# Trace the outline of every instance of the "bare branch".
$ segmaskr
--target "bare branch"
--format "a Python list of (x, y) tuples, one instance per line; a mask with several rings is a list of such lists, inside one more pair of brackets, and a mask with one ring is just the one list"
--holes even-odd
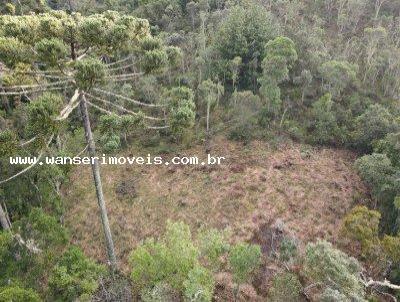
[[(134, 67), (137, 65), (134, 63), (130, 64), (129, 64), (119, 67), (109, 68), (108, 71), (115, 71), (124, 69), (132, 67)], [(143, 74), (142, 72), (141, 74)]]
[(79, 99), (78, 101), (79, 95), (79, 89), (75, 89), (74, 94), (71, 98), (67, 106), (61, 111), (59, 115), (55, 120), (59, 121), (61, 120), (65, 120), (70, 114), (79, 104)]
[[(85, 93), (85, 95), (91, 98), (96, 100), (101, 101), (106, 104), (108, 104), (117, 108), (125, 112), (136, 116), (138, 113), (127, 109), (119, 105), (115, 104), (111, 102), (98, 97), (92, 95), (88, 93)], [(154, 120), (164, 120), (163, 118), (159, 118), (148, 116), (145, 115), (144, 117), (145, 119)]]
[(126, 57), (115, 62), (113, 62), (106, 65), (108, 66), (113, 66), (129, 60), (132, 58), (132, 55), (130, 55)]
[(107, 91), (96, 88), (93, 89), (93, 90), (100, 93), (118, 98), (125, 100), (137, 105), (148, 107), (165, 107), (165, 105), (151, 104), (143, 103), (139, 101), (129, 98), (125, 96), (120, 95)]
[(386, 279), (382, 282), (383, 281), (377, 281), (370, 279), (369, 281), (363, 282), (363, 283), (365, 287), (378, 286), (386, 287), (392, 289), (396, 290), (400, 290), (400, 286), (391, 283), (387, 280)]
[[(90, 101), (86, 100), (86, 103), (90, 106), (95, 108), (102, 112), (110, 115), (114, 114), (114, 113), (101, 107), (96, 105), (96, 104), (91, 103)], [(145, 125), (146, 128), (148, 129), (157, 130), (169, 128), (169, 126), (168, 125), (162, 126), (149, 126)], [(117, 118), (121, 118), (121, 117), (117, 115)]]
[(23, 91), (5, 92), (0, 92), (0, 96), (20, 96), (28, 94), (38, 93), (48, 91), (59, 90), (63, 90), (68, 88), (71, 86), (66, 86), (62, 87), (47, 87), (40, 89), (27, 90)]
[(32, 138), (27, 141), (20, 144), (20, 147), (22, 147), (31, 143), (36, 140), (37, 137), (36, 136)]
[(9, 90), (21, 89), (40, 88), (44, 88), (49, 87), (56, 86), (68, 83), (72, 80), (65, 80), (61, 81), (55, 82), (43, 84), (27, 85), (6, 86), (3, 86), (2, 89), (6, 91)]

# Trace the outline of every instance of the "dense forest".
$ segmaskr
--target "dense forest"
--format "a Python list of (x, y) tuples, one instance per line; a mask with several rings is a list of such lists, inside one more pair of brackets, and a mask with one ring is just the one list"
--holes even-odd
[[(307, 301), (342, 302), (400, 300), (400, 0), (0, 0), (0, 302), (49, 301), (270, 301), (274, 302)], [(190, 153), (219, 155), (228, 159), (220, 165), (195, 167), (104, 167), (96, 156), (151, 154), (165, 158)], [(43, 164), (44, 157), (91, 157), (89, 165)], [(35, 157), (34, 161), (16, 165), (10, 163), (10, 157)]]

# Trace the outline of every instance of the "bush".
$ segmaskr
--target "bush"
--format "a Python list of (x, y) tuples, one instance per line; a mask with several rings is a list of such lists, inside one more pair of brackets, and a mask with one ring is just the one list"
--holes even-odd
[(269, 297), (269, 301), (274, 302), (279, 302), (283, 301), (290, 302), (296, 302), (300, 300), (301, 290), (302, 290), (302, 286), (298, 278), (295, 274), (291, 273), (282, 273), (277, 275), (273, 277), (271, 288), (270, 286), (268, 297)]
[(133, 251), (130, 257), (130, 262), (132, 269), (131, 277), (136, 287), (139, 291), (145, 288), (150, 288), (161, 282), (163, 282), (178, 290), (184, 290), (184, 282), (188, 277), (189, 272), (198, 264), (199, 251), (193, 244), (189, 227), (183, 223), (172, 223), (168, 222), (167, 230), (165, 235), (161, 241), (157, 242), (153, 239), (149, 239)]
[(103, 266), (97, 264), (92, 260), (86, 257), (79, 248), (72, 246), (65, 252), (54, 268), (48, 282), (49, 282), (49, 287), (52, 295), (55, 300), (72, 301), (79, 299), (81, 301), (90, 301), (90, 297), (94, 294), (98, 286), (98, 280), (102, 274), (105, 274), (106, 270)]
[(317, 102), (313, 103), (311, 112), (312, 116), (312, 141), (321, 144), (331, 144), (335, 143), (339, 132), (339, 128), (336, 119), (335, 115), (332, 109), (333, 103), (330, 93), (323, 95)]
[(41, 209), (33, 208), (30, 212), (29, 216), (23, 218), (13, 224), (13, 232), (15, 236), (11, 236), (9, 232), (0, 232), (0, 265), (1, 269), (0, 280), (0, 286), (7, 284), (11, 281), (19, 282), (25, 286), (35, 288), (40, 288), (40, 282), (43, 278), (47, 278), (48, 268), (54, 265), (55, 260), (68, 241), (68, 236), (65, 229), (60, 225), (54, 217), (45, 214)]
[(390, 159), (392, 164), (395, 166), (400, 167), (400, 132), (396, 133), (390, 133), (385, 136), (386, 137), (376, 142), (373, 144), (374, 150), (374, 152), (384, 154), (386, 154), (389, 159)]
[(357, 260), (336, 249), (329, 243), (325, 241), (318, 241), (315, 243), (308, 243), (306, 249), (304, 260), (304, 274), (313, 282), (321, 283), (324, 289), (329, 288), (337, 291), (344, 296), (350, 301), (357, 301), (356, 298), (362, 302), (365, 293), (363, 284), (360, 277), (361, 267)]
[(177, 299), (177, 293), (167, 284), (161, 282), (152, 287), (143, 289), (141, 292), (140, 297), (141, 297), (141, 301), (146, 302), (175, 302)]
[(229, 261), (230, 267), (232, 271), (235, 282), (239, 284), (248, 281), (252, 273), (258, 268), (261, 263), (261, 250), (260, 246), (256, 245), (252, 245), (245, 243), (240, 243), (234, 246), (233, 246), (229, 253)]
[(215, 229), (211, 229), (209, 230), (205, 230), (199, 234), (199, 243), (201, 255), (203, 257), (206, 259), (211, 270), (218, 270), (220, 266), (221, 262), (221, 256), (226, 253), (229, 249), (229, 245), (226, 241), (225, 234)]
[(295, 257), (296, 257), (298, 252), (297, 249), (297, 243), (294, 239), (287, 237), (286, 237), (281, 241), (279, 249), (279, 259), (286, 262), (290, 261)]
[(374, 197), (379, 199), (385, 191), (389, 191), (393, 190), (395, 185), (394, 178), (396, 171), (392, 165), (390, 159), (384, 154), (373, 153), (372, 155), (366, 155), (358, 159), (355, 164), (357, 170), (363, 180), (371, 187)]
[(343, 220), (342, 231), (345, 237), (351, 240), (354, 240), (360, 243), (361, 247), (361, 252), (363, 256), (369, 256), (373, 255), (379, 245), (379, 239), (378, 235), (379, 229), (379, 224), (381, 216), (379, 212), (371, 210), (364, 206), (357, 206), (350, 211)]
[(372, 145), (374, 141), (384, 138), (387, 134), (395, 131), (399, 128), (389, 110), (381, 105), (377, 104), (371, 104), (363, 114), (356, 119), (354, 135), (354, 142), (356, 147), (366, 152), (372, 151)]
[(26, 289), (13, 285), (15, 286), (9, 286), (1, 288), (0, 289), (0, 301), (3, 302), (41, 302), (42, 300), (38, 294), (34, 291), (31, 289)]
[(198, 265), (196, 266), (189, 272), (187, 280), (184, 281), (184, 295), (187, 301), (194, 302), (211, 302), (213, 295), (215, 283), (212, 273), (206, 269)]

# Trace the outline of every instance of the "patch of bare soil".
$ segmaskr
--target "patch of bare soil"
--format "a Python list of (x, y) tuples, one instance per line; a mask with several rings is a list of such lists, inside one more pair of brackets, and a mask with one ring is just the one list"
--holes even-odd
[[(365, 189), (353, 168), (354, 155), (349, 151), (325, 148), (313, 148), (293, 143), (286, 143), (274, 149), (264, 142), (256, 141), (246, 146), (219, 137), (214, 140), (212, 154), (227, 157), (221, 166), (101, 166), (101, 171), (109, 217), (121, 268), (128, 271), (127, 260), (129, 254), (141, 240), (150, 236), (157, 237), (164, 232), (167, 219), (181, 220), (191, 225), (194, 234), (200, 226), (232, 229), (232, 241), (242, 240), (257, 241), (266, 249), (274, 248), (269, 239), (268, 229), (263, 231), (262, 227), (272, 221), (280, 220), (299, 241), (306, 242), (320, 237), (336, 242), (341, 219), (356, 201), (355, 197), (364, 195)], [(84, 249), (87, 254), (105, 262), (106, 254), (90, 167), (78, 167), (73, 174), (70, 183), (63, 189), (67, 207), (65, 222), (72, 234), (73, 241)], [(183, 152), (187, 155), (205, 157), (203, 147), (199, 146)], [(133, 154), (146, 155), (142, 152), (132, 150)], [(256, 240), (254, 236), (261, 237)]]

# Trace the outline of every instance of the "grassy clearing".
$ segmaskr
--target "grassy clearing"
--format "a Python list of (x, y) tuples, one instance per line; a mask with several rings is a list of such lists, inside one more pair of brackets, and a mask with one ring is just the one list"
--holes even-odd
[[(355, 155), (348, 151), (325, 148), (313, 148), (289, 142), (273, 147), (264, 142), (256, 141), (247, 146), (218, 137), (214, 141), (213, 154), (228, 157), (224, 165), (211, 167), (189, 166), (102, 166), (101, 171), (111, 226), (122, 270), (126, 268), (126, 261), (131, 250), (143, 239), (150, 236), (156, 237), (164, 231), (167, 219), (182, 220), (190, 225), (193, 231), (202, 226), (232, 229), (232, 241), (240, 239), (250, 240), (255, 231), (262, 225), (280, 218), (296, 237), (304, 241), (324, 238), (336, 242), (340, 220), (356, 201), (354, 196), (364, 196), (365, 189), (352, 167)], [(88, 255), (104, 261), (106, 258), (103, 239), (90, 167), (75, 169), (69, 186), (64, 189), (66, 205), (65, 223), (73, 235), (73, 241), (84, 249)], [(196, 146), (179, 154), (204, 156), (203, 146)], [(124, 155), (146, 155), (147, 151), (132, 150)]]

